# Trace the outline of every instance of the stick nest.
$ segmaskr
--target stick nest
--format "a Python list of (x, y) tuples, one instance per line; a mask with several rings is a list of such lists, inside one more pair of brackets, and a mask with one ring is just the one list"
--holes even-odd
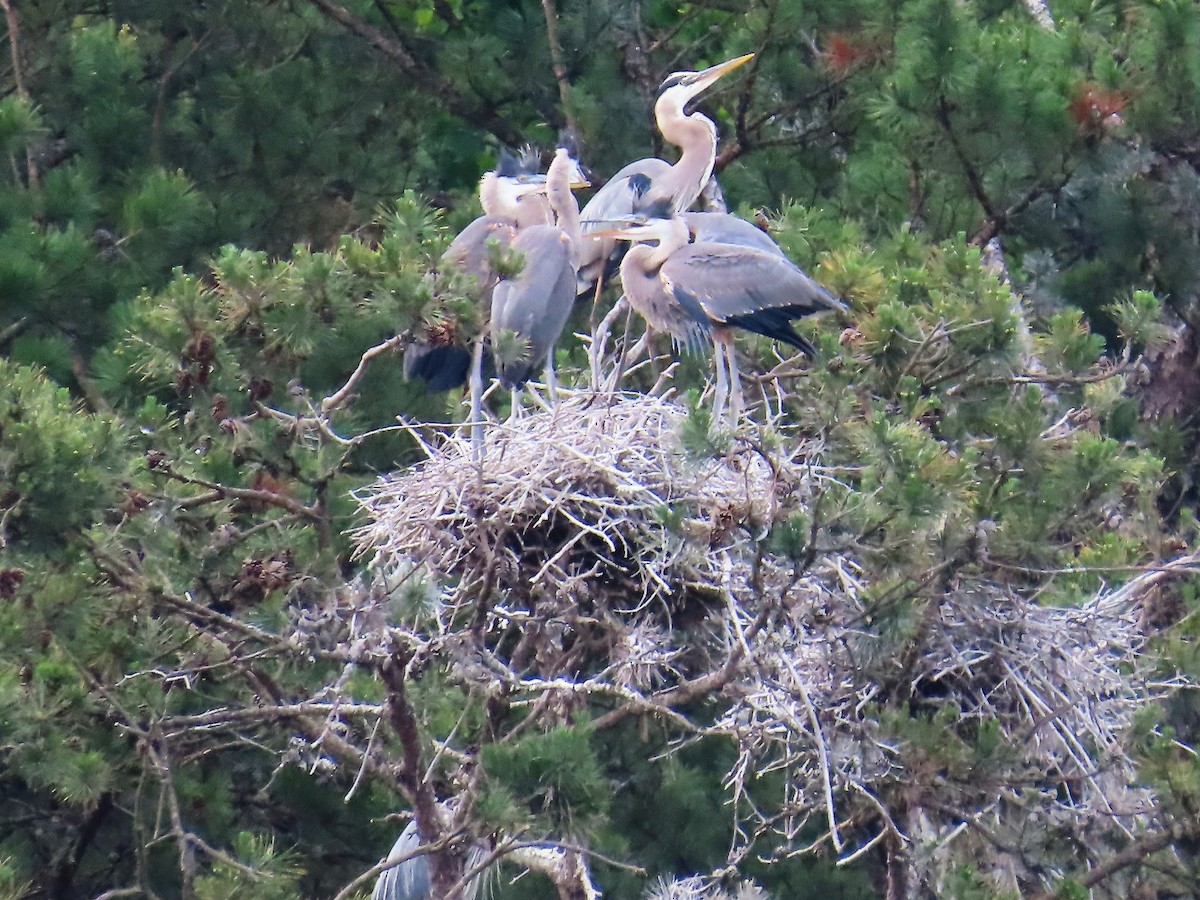
[(512, 422), (489, 426), (481, 468), (474, 464), (469, 436), (455, 433), (438, 447), (426, 447), (428, 461), (400, 474), (382, 478), (358, 497), (371, 522), (354, 534), (360, 551), (385, 569), (417, 565), (442, 582), (485, 581), (490, 592), (526, 609), (602, 608), (615, 612), (632, 612), (658, 602), (675, 611), (710, 602), (731, 581), (733, 545), (768, 526), (781, 498), (794, 490), (775, 461), (745, 446), (718, 459), (689, 457), (681, 447), (680, 429), (688, 412), (678, 405), (655, 397), (576, 396), (563, 401), (552, 411), (530, 413)]
[[(1153, 821), (1154, 797), (1138, 783), (1127, 737), (1140, 712), (1180, 684), (1157, 679), (1139, 616), (1142, 599), (1167, 573), (1149, 573), (1073, 609), (1041, 606), (1012, 586), (965, 576), (916, 604), (920, 620), (911, 627), (875, 628), (867, 544), (854, 547), (859, 559), (831, 549), (817, 550), (801, 572), (792, 560), (771, 555), (762, 539), (780, 517), (817, 506), (812, 497), (840, 485), (838, 470), (822, 467), (817, 443), (791, 440), (770, 454), (745, 434), (722, 456), (689, 457), (680, 444), (687, 411), (659, 397), (574, 397), (553, 409), (488, 429), (482, 468), (475, 466), (469, 437), (452, 434), (417, 467), (378, 481), (358, 497), (370, 521), (355, 533), (358, 548), (384, 572), (426, 570), (440, 585), (437, 633), (449, 633), (473, 617), (496, 652), (488, 669), (457, 664), (460, 678), (503, 682), (512, 696), (599, 695), (679, 723), (679, 708), (663, 703), (670, 690), (709, 673), (724, 710), (714, 723), (686, 727), (732, 737), (739, 751), (727, 778), (747, 852), (757, 836), (774, 831), (789, 849), (819, 833), (809, 850), (830, 850), (848, 861), (881, 844), (906, 848), (914, 874), (928, 886), (938, 885), (952, 867), (951, 844), (1007, 890), (1028, 882), (1027, 864), (1015, 860), (1065, 833), (1088, 845), (1133, 834)], [(783, 772), (774, 802), (764, 802), (761, 777)], [(846, 546), (844, 539), (814, 536), (818, 547)], [(542, 710), (570, 711), (571, 700)]]

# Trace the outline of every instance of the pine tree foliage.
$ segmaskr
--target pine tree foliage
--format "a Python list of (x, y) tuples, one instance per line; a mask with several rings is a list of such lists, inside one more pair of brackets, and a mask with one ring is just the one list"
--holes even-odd
[[(437, 896), (454, 897), (483, 847), (495, 897), (924, 897), (1187, 895), (1197, 879), (1196, 553), (1197, 261), (1200, 257), (1200, 9), (1186, 0), (1098, 3), (991, 0), (563, 4), (488, 0), (6, 4), (9, 56), (0, 115), (0, 399), (0, 896), (365, 897), (396, 834), (414, 821)], [(550, 143), (560, 125), (574, 125), (600, 178), (660, 147), (649, 109), (664, 73), (756, 51), (752, 72), (700, 100), (722, 133), (717, 166), (726, 196), (749, 217), (759, 210), (786, 253), (852, 307), (846, 318), (800, 323), (819, 359), (783, 358), (766, 339), (738, 337), (755, 421), (726, 431), (709, 414), (704, 358), (636, 365), (618, 398), (592, 394), (584, 346), (568, 336), (557, 358), (566, 400), (515, 425), (489, 427), (485, 469), (474, 467), (458, 395), (429, 395), (403, 379), (396, 350), (430, 327), (470, 337), (482, 323), (464, 279), (437, 266), (450, 235), (478, 211), (468, 196), (499, 144)]]

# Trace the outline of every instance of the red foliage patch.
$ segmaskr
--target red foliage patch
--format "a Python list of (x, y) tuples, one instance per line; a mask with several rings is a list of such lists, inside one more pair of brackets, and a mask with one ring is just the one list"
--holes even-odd
[(1069, 106), (1069, 112), (1081, 134), (1086, 136), (1099, 137), (1123, 123), (1121, 113), (1128, 104), (1129, 98), (1124, 92), (1108, 89), (1094, 83), (1082, 83), (1076, 90), (1076, 96)]

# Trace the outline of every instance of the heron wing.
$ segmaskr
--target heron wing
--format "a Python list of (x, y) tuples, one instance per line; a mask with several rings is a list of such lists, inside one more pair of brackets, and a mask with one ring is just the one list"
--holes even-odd
[(612, 238), (595, 238), (589, 236), (591, 232), (613, 227), (615, 223), (634, 214), (640, 201), (649, 191), (654, 179), (671, 168), (663, 159), (647, 158), (629, 164), (622, 168), (593, 196), (580, 212), (582, 239), (580, 250), (577, 291), (581, 294), (593, 288), (618, 250), (618, 241)]
[(716, 212), (687, 212), (683, 214), (695, 242), (700, 243), (728, 244), (752, 248), (781, 257), (785, 254), (770, 236), (751, 222), (732, 215)]
[[(431, 890), (428, 860), (423, 856), (418, 855), (384, 871), (377, 881), (372, 894), (372, 900), (407, 900), (429, 897)], [(414, 818), (404, 829), (386, 858), (389, 862), (404, 858), (421, 847), (422, 841)]]
[(575, 296), (575, 271), (570, 258), (570, 241), (560, 229), (550, 226), (536, 226), (520, 233), (512, 246), (523, 255), (525, 263), (518, 276), (501, 281), (493, 291), (492, 326), (494, 334), (503, 331), (514, 332), (526, 341), (530, 352), (523, 359), (511, 361), (497, 360), (497, 371), (506, 386), (520, 386), (543, 363), (550, 348), (558, 339), (570, 314)]
[(654, 158), (647, 158), (628, 164), (617, 172), (588, 202), (580, 212), (581, 228), (585, 233), (613, 227), (613, 220), (630, 216), (635, 212), (639, 200), (647, 194), (654, 179), (671, 168), (665, 160)]
[(442, 264), (453, 268), (461, 273), (475, 278), (484, 297), (494, 283), (495, 274), (491, 266), (489, 242), (495, 240), (505, 247), (511, 244), (517, 233), (515, 224), (509, 220), (495, 216), (480, 216), (474, 220), (456, 236), (442, 256)]
[(790, 344), (811, 354), (811, 345), (793, 330), (791, 322), (799, 317), (830, 310), (844, 310), (845, 306), (786, 258), (748, 247), (711, 243), (695, 243), (673, 254), (662, 267), (660, 276), (680, 305), (695, 303), (712, 324), (743, 328)]

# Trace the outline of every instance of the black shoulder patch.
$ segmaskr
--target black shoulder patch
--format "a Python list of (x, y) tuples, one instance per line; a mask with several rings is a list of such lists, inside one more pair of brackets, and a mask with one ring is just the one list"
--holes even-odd
[(650, 177), (642, 173), (637, 173), (628, 177), (628, 182), (631, 191), (635, 197), (639, 199), (646, 195), (652, 185), (652, 181)]

